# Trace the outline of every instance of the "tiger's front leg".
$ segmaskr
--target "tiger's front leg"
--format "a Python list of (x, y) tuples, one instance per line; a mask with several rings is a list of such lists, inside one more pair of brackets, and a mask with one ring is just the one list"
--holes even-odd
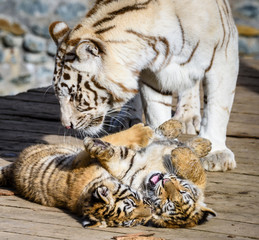
[(178, 93), (178, 101), (176, 111), (173, 117), (173, 119), (180, 121), (183, 125), (183, 133), (190, 134), (196, 134), (200, 129), (201, 120), (200, 105), (200, 91), (199, 87), (200, 81), (196, 81), (195, 85), (192, 87)]
[(210, 140), (212, 144), (212, 150), (207, 156), (203, 158), (203, 165), (206, 170), (211, 171), (224, 171), (234, 169), (236, 165), (234, 154), (226, 145), (226, 139), (227, 127), (234, 97), (238, 70), (238, 57), (237, 48), (232, 47), (228, 52), (227, 59), (224, 52), (216, 55), (210, 70), (206, 74), (204, 89), (206, 102), (202, 121), (201, 125), (200, 136)]
[(171, 119), (172, 113), (172, 92), (165, 92), (159, 89), (158, 81), (157, 76), (149, 70), (142, 71), (141, 77), (140, 92), (141, 90), (142, 103), (145, 115), (146, 124), (155, 129), (167, 120)]

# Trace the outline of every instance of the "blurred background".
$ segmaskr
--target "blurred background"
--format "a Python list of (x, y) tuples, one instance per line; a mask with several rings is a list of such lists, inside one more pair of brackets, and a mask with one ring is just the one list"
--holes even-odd
[[(48, 27), (51, 22), (59, 20), (66, 21), (71, 28), (76, 22), (86, 14), (88, 1), (89, 0), (0, 0), (0, 95), (11, 95), (19, 93), (35, 87), (43, 87), (51, 85), (54, 66), (54, 58), (56, 51), (56, 46), (50, 38), (48, 31)], [(240, 35), (239, 42), (240, 56), (247, 58), (254, 58), (259, 59), (259, 0), (230, 0), (233, 13)]]

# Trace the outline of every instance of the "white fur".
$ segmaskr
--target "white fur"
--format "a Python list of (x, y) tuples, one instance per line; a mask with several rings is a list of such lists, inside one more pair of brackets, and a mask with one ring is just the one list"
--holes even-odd
[[(200, 130), (200, 136), (207, 138), (212, 142), (212, 153), (203, 160), (209, 171), (231, 169), (236, 166), (233, 153), (225, 146), (226, 130), (233, 101), (238, 68), (237, 32), (231, 14), (229, 4), (224, 0), (155, 0), (150, 2), (145, 10), (131, 11), (117, 16), (112, 20), (93, 26), (96, 22), (101, 20), (112, 12), (119, 9), (136, 4), (146, 4), (147, 0), (125, 0), (123, 1), (113, 1), (108, 4), (100, 4), (96, 13), (82, 21), (83, 28), (72, 33), (72, 38), (97, 39), (102, 42), (105, 47), (105, 56), (100, 59), (96, 58), (91, 58), (84, 62), (74, 62), (73, 68), (82, 72), (90, 72), (98, 78), (98, 82), (121, 100), (115, 107), (121, 106), (134, 96), (134, 91), (139, 86), (137, 73), (142, 71), (140, 87), (147, 123), (155, 128), (166, 120), (171, 119), (171, 111), (172, 97), (160, 94), (153, 89), (179, 93), (179, 102), (176, 113), (175, 118), (185, 123), (186, 133), (194, 133)], [(208, 97), (208, 103), (205, 107), (202, 121), (200, 116), (199, 107), (200, 109), (198, 86), (202, 79), (206, 86), (205, 91)], [(103, 33), (99, 39), (94, 32), (114, 25), (115, 27)], [(105, 114), (106, 108), (98, 106), (97, 110)], [(169, 45), (169, 49), (166, 48), (165, 40)], [(122, 89), (122, 85), (128, 90)]]

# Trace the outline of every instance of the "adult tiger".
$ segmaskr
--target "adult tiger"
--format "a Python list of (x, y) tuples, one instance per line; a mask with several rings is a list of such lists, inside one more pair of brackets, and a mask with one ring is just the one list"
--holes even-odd
[[(58, 47), (54, 77), (54, 87), (61, 106), (61, 118), (63, 125), (69, 128), (82, 129), (89, 134), (94, 134), (101, 131), (105, 116), (115, 109), (120, 108), (140, 90), (142, 97), (147, 123), (155, 128), (165, 121), (171, 118), (172, 91), (179, 91), (179, 100), (175, 118), (185, 123), (187, 133), (193, 133), (200, 129), (200, 136), (209, 139), (212, 143), (212, 152), (204, 159), (203, 164), (206, 169), (212, 171), (226, 170), (235, 168), (236, 164), (233, 152), (225, 146), (226, 130), (233, 101), (238, 70), (238, 59), (237, 32), (232, 17), (230, 7), (227, 0), (133, 0), (96, 0), (84, 19), (71, 30), (65, 22), (55, 22), (50, 25), (50, 33)], [(200, 115), (199, 86), (200, 80), (204, 80), (205, 100), (204, 112), (202, 122)]]

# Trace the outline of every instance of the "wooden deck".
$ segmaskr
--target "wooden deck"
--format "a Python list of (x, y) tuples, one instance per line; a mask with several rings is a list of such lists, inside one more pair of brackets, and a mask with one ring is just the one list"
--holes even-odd
[[(155, 237), (160, 237), (164, 239), (237, 239), (259, 239), (259, 134), (259, 61), (246, 59), (241, 62), (241, 66), (235, 100), (228, 130), (227, 144), (235, 152), (237, 163), (237, 169), (224, 173), (208, 173), (208, 184), (206, 192), (206, 203), (218, 213), (217, 217), (203, 225), (188, 229), (163, 229), (142, 227), (126, 228), (108, 228), (84, 229), (78, 221), (77, 217), (59, 209), (46, 207), (24, 200), (17, 196), (0, 196), (0, 239), (34, 239), (90, 239), (108, 240), (115, 236), (138, 232), (153, 233)], [(0, 166), (15, 160), (21, 150), (30, 145), (41, 142), (72, 142), (71, 133), (64, 130), (59, 121), (59, 107), (52, 90), (40, 89), (35, 89), (18, 95), (0, 98)]]

